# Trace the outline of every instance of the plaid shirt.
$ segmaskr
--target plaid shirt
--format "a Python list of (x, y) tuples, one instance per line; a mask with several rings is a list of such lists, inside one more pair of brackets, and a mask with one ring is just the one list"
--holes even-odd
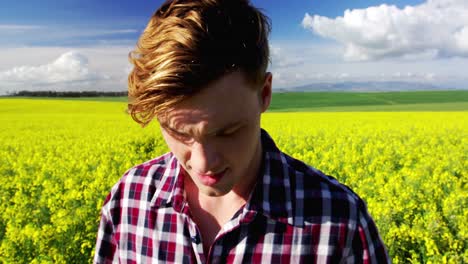
[(173, 154), (169, 153), (130, 169), (112, 189), (102, 209), (94, 262), (99, 263), (297, 263), (389, 263), (389, 258), (375, 225), (368, 213), (364, 202), (351, 190), (330, 177), (281, 152), (266, 132), (262, 130), (263, 159), (261, 173), (248, 201), (220, 230), (208, 252), (204, 252), (200, 233), (192, 218), (183, 192), (183, 179), (180, 165)]

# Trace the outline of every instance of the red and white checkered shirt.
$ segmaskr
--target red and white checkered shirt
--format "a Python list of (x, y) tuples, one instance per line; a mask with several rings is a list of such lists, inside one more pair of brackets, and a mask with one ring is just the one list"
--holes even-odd
[(262, 130), (263, 159), (261, 173), (248, 201), (220, 230), (208, 252), (204, 252), (200, 233), (192, 218), (183, 190), (183, 178), (180, 165), (174, 155), (169, 153), (130, 169), (112, 189), (102, 209), (94, 262), (99, 263), (390, 263), (389, 257), (375, 225), (368, 213), (365, 204), (354, 192), (331, 177), (281, 152), (266, 132)]

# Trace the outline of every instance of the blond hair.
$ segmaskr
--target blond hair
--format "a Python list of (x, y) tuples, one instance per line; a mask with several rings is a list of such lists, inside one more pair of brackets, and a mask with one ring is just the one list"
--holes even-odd
[(129, 106), (128, 110), (134, 120), (144, 126), (148, 124), (153, 118), (176, 104), (198, 92), (209, 83), (218, 79), (226, 74), (240, 69), (251, 84), (258, 85), (263, 81), (269, 60), (268, 36), (271, 29), (270, 20), (259, 10), (251, 5), (248, 0), (174, 0), (167, 1), (154, 13), (139, 40), (136, 48), (129, 56), (129, 60), (134, 66), (128, 78)]

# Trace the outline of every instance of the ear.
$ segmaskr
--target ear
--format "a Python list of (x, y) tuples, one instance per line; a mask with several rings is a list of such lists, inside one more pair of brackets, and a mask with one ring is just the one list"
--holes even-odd
[(272, 74), (271, 72), (267, 72), (265, 76), (265, 79), (261, 89), (261, 95), (260, 93), (261, 99), (261, 101), (262, 113), (266, 111), (268, 108), (271, 102), (272, 94)]

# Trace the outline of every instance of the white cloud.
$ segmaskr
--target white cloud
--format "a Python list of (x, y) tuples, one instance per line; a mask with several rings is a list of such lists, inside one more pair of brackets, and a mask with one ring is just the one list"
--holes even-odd
[(270, 44), (270, 54), (271, 60), (270, 69), (276, 69), (285, 68), (294, 69), (310, 63), (330, 63), (338, 60), (340, 47), (332, 44), (321, 44), (310, 42), (290, 42), (284, 43), (280, 42), (276, 42)]
[(290, 67), (301, 63), (301, 58), (296, 57), (295, 54), (286, 54), (280, 47), (275, 45), (271, 45), (270, 48), (271, 66), (277, 68), (279, 68)]
[(15, 32), (21, 32), (29, 30), (34, 30), (42, 28), (41, 26), (33, 25), (27, 25), (9, 24), (0, 24), (0, 32), (14, 31)]
[(127, 79), (131, 66), (128, 60), (128, 53), (132, 50), (132, 46), (98, 45), (93, 46), (68, 48), (64, 47), (6, 47), (0, 48), (0, 89), (0, 95), (22, 90), (86, 91), (125, 91), (127, 88)]
[(0, 72), (0, 81), (34, 85), (35, 84), (49, 84), (73, 82), (95, 81), (106, 77), (102, 76), (90, 72), (88, 66), (88, 61), (87, 57), (77, 52), (72, 51), (63, 54), (53, 62), (44, 65), (36, 66), (20, 66), (6, 71)]
[[(356, 81), (397, 81), (428, 82), (441, 85), (448, 88), (468, 88), (468, 79), (466, 72), (468, 65), (468, 59), (456, 57), (439, 60), (418, 59), (404, 60), (386, 60), (359, 62), (342, 62), (341, 55), (342, 47), (334, 43), (294, 42), (272, 42), (274, 52), (269, 71), (273, 72), (273, 88), (285, 88), (317, 83), (326, 83)], [(119, 46), (97, 45), (93, 46), (72, 48), (76, 56), (70, 56), (66, 59), (57, 60), (71, 50), (66, 47), (9, 47), (0, 49), (0, 94), (10, 93), (18, 90), (95, 91), (125, 91), (127, 87), (127, 76), (132, 67), (128, 61), (128, 54), (133, 46)], [(66, 74), (60, 77), (55, 78), (55, 82), (45, 75), (45, 65), (50, 69), (62, 69)], [(59, 67), (63, 64), (56, 61), (74, 61), (76, 64), (64, 64), (70, 67)], [(19, 78), (19, 72), (25, 74), (29, 71), (29, 77)], [(9, 81), (5, 80), (8, 72)], [(16, 75), (12, 74), (16, 68)], [(32, 73), (36, 74), (34, 79)]]
[(121, 34), (134, 33), (138, 33), (139, 31), (135, 29), (119, 29), (115, 30), (109, 30), (95, 32), (98, 34), (96, 35), (106, 35)]
[[(128, 47), (86, 48), (79, 51), (66, 51), (62, 48), (34, 48), (23, 48), (0, 50), (0, 57), (18, 62), (30, 61), (29, 65), (11, 67), (12, 61), (6, 64), (11, 66), (9, 69), (1, 70), (6, 67), (0, 67), (0, 91), (0, 95), (22, 90), (27, 90), (78, 91), (122, 91), (126, 90), (127, 74), (123, 71), (128, 66), (127, 59)], [(47, 58), (50, 62), (44, 64), (44, 58)], [(93, 59), (90, 62), (88, 58)]]
[(20, 24), (0, 24), (0, 33), (21, 33), (26, 31), (30, 31), (30, 33), (35, 33), (38, 35), (35, 37), (39, 37), (39, 34), (48, 33), (48, 36), (43, 37), (50, 37), (50, 35), (62, 37), (64, 36), (69, 37), (99, 36), (138, 33), (141, 31), (137, 29), (128, 28), (118, 29), (92, 28), (71, 28), (64, 26), (59, 27), (55, 26), (30, 25)]
[(407, 6), (401, 9), (395, 6), (383, 4), (379, 6), (374, 6), (363, 9), (345, 10), (344, 15), (333, 19), (322, 16), (305, 14), (302, 23), (303, 27), (311, 30), (322, 37), (332, 39), (342, 43), (345, 47), (343, 55), (345, 59), (353, 61), (361, 61), (372, 60), (389, 57), (417, 58), (424, 57), (451, 57), (455, 56), (468, 57), (468, 0), (430, 0), (420, 5), (414, 6)]
[[(343, 50), (333, 44), (328, 43), (324, 44), (304, 43), (297, 44), (274, 42), (272, 46), (272, 64), (269, 69), (273, 74), (273, 85), (274, 89), (287, 88), (313, 84), (352, 82), (395, 82), (422, 83), (438, 86), (442, 88), (451, 88), (466, 89), (468, 85), (468, 77), (466, 73), (468, 62), (467, 58), (456, 57), (434, 60), (424, 53), (405, 56), (405, 60), (397, 59), (391, 59), (371, 61), (352, 61), (342, 62), (339, 51)], [(301, 62), (288, 65), (285, 61), (294, 59)]]
[(96, 45), (101, 44), (117, 46), (119, 45), (134, 44), (137, 42), (136, 36), (141, 30), (133, 28), (107, 28), (99, 27), (89, 28), (77, 27), (66, 25), (31, 25), (9, 24), (0, 24), (0, 47), (12, 47), (36, 45), (44, 46), (53, 44), (54, 45), (70, 46), (71, 45)]

